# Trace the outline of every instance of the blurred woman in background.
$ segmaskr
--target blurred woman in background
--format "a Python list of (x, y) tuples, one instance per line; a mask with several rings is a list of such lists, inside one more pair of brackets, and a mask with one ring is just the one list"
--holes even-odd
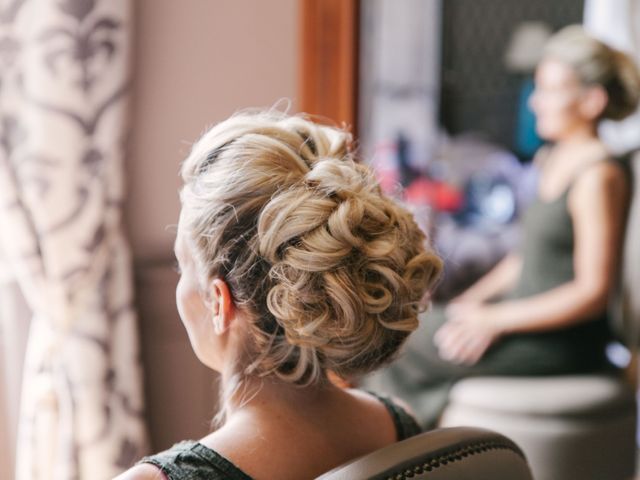
[(588, 35), (578, 26), (569, 26), (553, 36), (548, 43), (535, 75), (535, 89), (530, 102), (536, 117), (538, 134), (551, 145), (540, 149), (535, 160), (540, 172), (537, 198), (523, 217), (521, 248), (505, 258), (491, 271), (442, 310), (428, 317), (409, 342), (406, 354), (396, 364), (368, 381), (371, 388), (389, 391), (408, 402), (425, 428), (434, 426), (447, 401), (449, 389), (457, 379), (474, 375), (544, 375), (592, 372), (612, 368), (605, 354), (605, 346), (611, 339), (607, 310), (609, 295), (618, 275), (631, 189), (628, 163), (613, 158), (598, 136), (598, 123), (603, 119), (621, 120), (636, 110), (640, 97), (640, 76), (631, 59)]
[(391, 400), (363, 392), (338, 388), (328, 381), (327, 372), (349, 377), (369, 372), (390, 361), (418, 323), (417, 316), (442, 266), (439, 258), (425, 248), (425, 238), (410, 214), (383, 195), (369, 168), (356, 163), (348, 147), (352, 140), (346, 132), (275, 112), (238, 114), (212, 128), (196, 143), (182, 167), (182, 204), (175, 249), (182, 275), (176, 290), (177, 307), (196, 355), (207, 366), (221, 373), (221, 407), (218, 430), (198, 441), (186, 441), (149, 458), (122, 475), (121, 479), (158, 479), (162, 474), (169, 479), (311, 479), (339, 464), (420, 432), (415, 420)]

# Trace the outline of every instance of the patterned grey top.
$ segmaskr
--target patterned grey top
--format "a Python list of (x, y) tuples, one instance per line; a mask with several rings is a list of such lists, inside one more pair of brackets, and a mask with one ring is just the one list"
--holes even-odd
[[(169, 480), (253, 480), (230, 461), (215, 451), (196, 441), (183, 441), (164, 451), (154, 455), (143, 458), (139, 463), (150, 463), (160, 468)], [(369, 392), (384, 404), (393, 419), (399, 441), (414, 436), (422, 431), (414, 418), (401, 407), (388, 398)]]

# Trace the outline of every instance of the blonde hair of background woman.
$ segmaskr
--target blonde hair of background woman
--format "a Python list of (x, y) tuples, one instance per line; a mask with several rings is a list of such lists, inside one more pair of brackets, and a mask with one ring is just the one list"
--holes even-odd
[(250, 316), (246, 353), (230, 367), (232, 380), (222, 393), (223, 407), (219, 420), (247, 377), (262, 378), (273, 375), (284, 382), (305, 386), (325, 381), (327, 370), (346, 378), (371, 371), (390, 361), (408, 336), (418, 325), (417, 314), (425, 308), (427, 292), (433, 287), (442, 267), (441, 259), (426, 247), (426, 238), (407, 211), (382, 193), (371, 169), (356, 162), (350, 149), (351, 137), (346, 131), (313, 123), (302, 117), (270, 112), (242, 112), (211, 128), (193, 147), (182, 167), (182, 218), (192, 245), (203, 288), (219, 276), (229, 284), (235, 304)]
[(551, 37), (544, 50), (543, 57), (556, 59), (570, 66), (576, 73), (581, 83), (586, 86), (601, 86), (607, 93), (609, 100), (601, 119), (621, 120), (633, 113), (636, 109), (640, 100), (640, 74), (633, 60), (626, 54), (609, 46), (586, 33), (580, 25), (572, 25), (564, 28)]

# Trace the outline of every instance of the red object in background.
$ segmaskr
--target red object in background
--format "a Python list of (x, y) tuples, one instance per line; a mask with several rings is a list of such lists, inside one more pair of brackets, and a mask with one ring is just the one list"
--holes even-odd
[(414, 204), (428, 204), (438, 211), (456, 212), (464, 205), (464, 194), (454, 187), (444, 182), (430, 180), (424, 177), (415, 179), (404, 191), (404, 195), (407, 202)]

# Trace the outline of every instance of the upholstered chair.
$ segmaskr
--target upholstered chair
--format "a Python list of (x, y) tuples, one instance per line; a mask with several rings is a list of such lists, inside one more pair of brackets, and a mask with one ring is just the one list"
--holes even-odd
[(321, 476), (317, 480), (420, 480), (534, 480), (523, 453), (515, 443), (504, 436), (485, 429), (459, 427), (433, 430), (391, 445), (340, 466)]

